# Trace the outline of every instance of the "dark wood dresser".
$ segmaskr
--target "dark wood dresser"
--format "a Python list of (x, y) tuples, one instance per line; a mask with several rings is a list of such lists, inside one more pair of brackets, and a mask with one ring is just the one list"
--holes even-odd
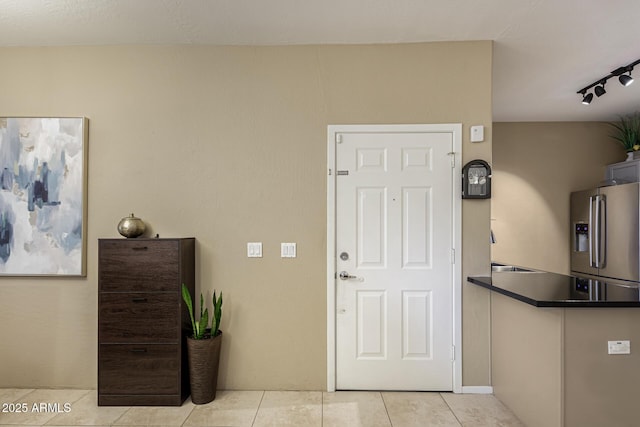
[(98, 294), (98, 405), (107, 406), (163, 405), (180, 406), (189, 394), (189, 379), (186, 352), (186, 337), (190, 328), (189, 316), (181, 296), (181, 284), (185, 284), (193, 296), (195, 292), (195, 238), (143, 238), (123, 239), (99, 239)]

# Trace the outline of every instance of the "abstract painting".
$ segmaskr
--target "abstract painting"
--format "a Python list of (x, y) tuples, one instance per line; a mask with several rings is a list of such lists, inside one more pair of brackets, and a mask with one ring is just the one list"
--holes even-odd
[(86, 177), (88, 120), (84, 118), (44, 118), (0, 117), (0, 275), (11, 276), (86, 276)]

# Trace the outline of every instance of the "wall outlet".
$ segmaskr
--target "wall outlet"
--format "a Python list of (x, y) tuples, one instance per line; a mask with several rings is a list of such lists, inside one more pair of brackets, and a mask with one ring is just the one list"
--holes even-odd
[(247, 257), (262, 257), (262, 242), (250, 242), (248, 243), (247, 244)]
[(621, 341), (608, 341), (608, 354), (631, 354), (630, 347), (630, 340), (623, 340)]

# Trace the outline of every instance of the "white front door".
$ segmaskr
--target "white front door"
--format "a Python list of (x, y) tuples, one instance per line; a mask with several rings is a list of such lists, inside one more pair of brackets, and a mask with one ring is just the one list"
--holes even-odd
[(438, 125), (426, 126), (408, 131), (393, 131), (393, 127), (371, 126), (370, 130), (350, 132), (346, 126), (335, 132), (335, 280), (336, 388), (360, 390), (453, 390), (454, 335), (453, 331), (455, 238), (454, 186), (461, 183), (454, 175), (455, 136), (453, 131), (438, 131)]

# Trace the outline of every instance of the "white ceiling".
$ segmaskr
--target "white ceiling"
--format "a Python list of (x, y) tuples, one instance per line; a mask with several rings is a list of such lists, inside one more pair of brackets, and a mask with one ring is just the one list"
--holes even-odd
[[(389, 43), (476, 40), (494, 40), (493, 89), (493, 117), (495, 121), (576, 121), (609, 120), (640, 109), (640, 82), (625, 88), (614, 78), (606, 85), (607, 93), (587, 106), (581, 105), (577, 91), (604, 76), (614, 69), (640, 59), (640, 1), (635, 0), (205, 0), (0, 0), (0, 46), (106, 45), (121, 44), (206, 44), (251, 45)], [(640, 80), (640, 65), (636, 77)]]

